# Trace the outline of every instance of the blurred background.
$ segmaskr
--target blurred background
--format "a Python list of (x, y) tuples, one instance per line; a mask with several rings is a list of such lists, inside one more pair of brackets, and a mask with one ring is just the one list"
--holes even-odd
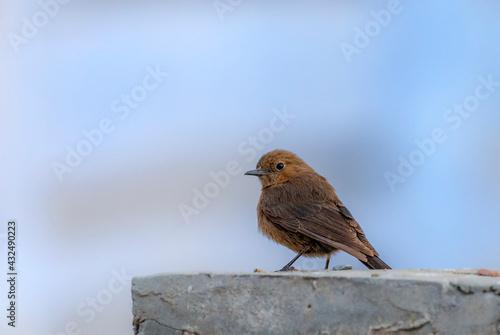
[[(260, 191), (259, 179), (242, 174), (255, 166), (260, 155), (277, 148), (293, 151), (331, 182), (381, 256), (392, 268), (500, 268), (500, 177), (500, 42), (499, 2), (358, 1), (88, 1), (48, 0), (16, 2), (3, 0), (0, 4), (1, 41), (0, 208), (1, 269), (6, 269), (6, 226), (11, 218), (18, 222), (18, 318), (15, 330), (1, 323), (2, 334), (132, 334), (130, 277), (166, 272), (279, 270), (295, 253), (263, 237), (257, 230), (256, 208)], [(364, 266), (345, 252), (333, 256), (333, 265), (348, 264), (360, 269)], [(301, 258), (295, 267), (306, 269), (322, 268), (325, 260)], [(8, 283), (2, 280), (0, 286), (4, 310)]]

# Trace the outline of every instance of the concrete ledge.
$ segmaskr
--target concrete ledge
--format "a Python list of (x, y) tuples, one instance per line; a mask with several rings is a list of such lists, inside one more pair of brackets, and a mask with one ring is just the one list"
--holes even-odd
[(133, 278), (132, 285), (133, 308), (135, 333), (147, 335), (194, 334), (229, 334), (233, 335), (248, 334), (384, 334), (500, 334), (500, 278), (479, 276), (472, 270), (441, 271), (427, 270), (394, 270), (358, 271), (349, 270), (345, 271), (298, 271), (283, 273), (175, 273)]

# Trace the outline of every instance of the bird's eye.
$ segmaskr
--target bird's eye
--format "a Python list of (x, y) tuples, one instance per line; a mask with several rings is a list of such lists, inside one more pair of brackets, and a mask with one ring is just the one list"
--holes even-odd
[(279, 163), (276, 165), (276, 169), (278, 170), (282, 170), (284, 168), (284, 164), (283, 163)]

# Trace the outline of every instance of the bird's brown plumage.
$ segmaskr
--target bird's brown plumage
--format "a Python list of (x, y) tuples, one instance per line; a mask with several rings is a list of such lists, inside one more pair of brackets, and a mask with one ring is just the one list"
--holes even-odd
[(342, 250), (357, 258), (369, 268), (391, 268), (378, 258), (378, 254), (366, 238), (364, 232), (348, 210), (338, 198), (333, 187), (300, 158), (291, 152), (280, 150), (275, 150), (264, 155), (257, 164), (257, 169), (245, 173), (251, 175), (257, 175), (262, 183), (262, 191), (257, 209), (259, 229), (268, 237), (298, 253), (308, 256), (329, 258), (332, 253)]

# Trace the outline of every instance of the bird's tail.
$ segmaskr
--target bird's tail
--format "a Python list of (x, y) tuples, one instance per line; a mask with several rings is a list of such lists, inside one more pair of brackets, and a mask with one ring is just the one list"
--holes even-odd
[(367, 262), (361, 261), (367, 268), (372, 269), (391, 269), (391, 267), (389, 266), (377, 256), (372, 256), (374, 257), (368, 256), (367, 257)]

